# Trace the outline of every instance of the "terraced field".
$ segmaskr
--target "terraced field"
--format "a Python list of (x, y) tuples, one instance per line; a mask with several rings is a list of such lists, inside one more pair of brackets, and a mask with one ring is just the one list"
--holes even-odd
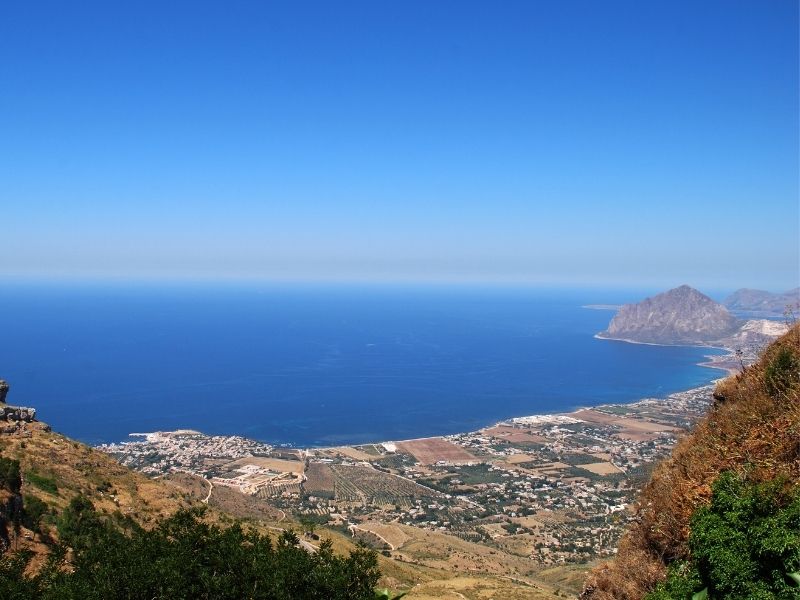
[(296, 483), (292, 483), (290, 484), (277, 485), (273, 484), (267, 484), (259, 488), (255, 495), (260, 498), (267, 499), (286, 493), (295, 494), (300, 494), (300, 484)]
[(396, 505), (407, 507), (413, 504), (416, 499), (439, 497), (439, 493), (408, 480), (364, 465), (340, 465), (311, 462), (306, 472), (307, 479), (303, 485), (305, 494), (332, 497), (339, 501), (350, 502), (373, 506)]

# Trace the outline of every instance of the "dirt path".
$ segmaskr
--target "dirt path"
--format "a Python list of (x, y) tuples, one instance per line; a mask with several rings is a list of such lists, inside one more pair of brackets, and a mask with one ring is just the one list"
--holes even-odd
[(203, 503), (208, 504), (213, 490), (214, 488), (212, 481), (204, 477), (203, 479), (209, 484), (209, 488), (208, 492), (206, 496), (202, 501)]
[(357, 530), (355, 529), (374, 535), (383, 541), (390, 549), (392, 552), (396, 549), (394, 545), (388, 541), (388, 540), (378, 533), (374, 531), (369, 530), (353, 524), (354, 525), (350, 525), (350, 529)]

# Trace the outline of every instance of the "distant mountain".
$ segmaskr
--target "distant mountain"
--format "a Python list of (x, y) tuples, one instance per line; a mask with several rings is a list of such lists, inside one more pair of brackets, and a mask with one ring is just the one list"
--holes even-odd
[(741, 324), (725, 307), (703, 294), (687, 285), (679, 287), (646, 299), (636, 304), (628, 304), (621, 307), (610, 323), (607, 330), (599, 334), (599, 337), (645, 343), (672, 344), (697, 344), (717, 340), (732, 334), (738, 330)]
[(754, 312), (779, 315), (783, 313), (788, 305), (796, 306), (800, 300), (800, 288), (796, 288), (783, 293), (773, 293), (761, 290), (742, 288), (733, 293), (722, 302), (730, 310)]

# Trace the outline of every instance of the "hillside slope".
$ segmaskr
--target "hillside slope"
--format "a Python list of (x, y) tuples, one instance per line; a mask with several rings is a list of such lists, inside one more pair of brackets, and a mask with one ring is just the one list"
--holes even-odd
[(587, 581), (581, 598), (585, 600), (639, 600), (665, 579), (669, 565), (690, 558), (689, 540), (691, 520), (697, 509), (709, 505), (714, 481), (724, 472), (731, 471), (742, 479), (755, 484), (772, 481), (784, 481), (796, 490), (800, 483), (800, 325), (795, 325), (783, 336), (766, 349), (757, 364), (721, 382), (715, 392), (715, 403), (694, 430), (676, 446), (671, 457), (657, 467), (638, 501), (636, 521), (622, 539), (616, 559), (594, 570)]

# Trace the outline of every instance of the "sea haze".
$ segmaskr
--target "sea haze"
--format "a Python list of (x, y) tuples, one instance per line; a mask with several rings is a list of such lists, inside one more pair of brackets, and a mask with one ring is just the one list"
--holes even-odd
[(619, 303), (643, 297), (632, 292), (497, 289), (233, 286), (215, 289), (195, 286), (113, 288), (17, 285), (0, 290), (0, 377), (10, 381), (10, 403), (35, 406), (41, 419), (63, 433), (89, 443), (121, 440), (132, 432), (191, 428), (214, 434), (238, 434), (270, 442), (310, 446), (413, 438), (472, 430), (507, 417), (573, 409), (578, 406), (659, 396), (708, 382), (721, 373), (695, 365), (712, 349), (637, 345), (595, 339), (592, 335), (605, 328), (613, 312), (581, 308), (588, 303)]

